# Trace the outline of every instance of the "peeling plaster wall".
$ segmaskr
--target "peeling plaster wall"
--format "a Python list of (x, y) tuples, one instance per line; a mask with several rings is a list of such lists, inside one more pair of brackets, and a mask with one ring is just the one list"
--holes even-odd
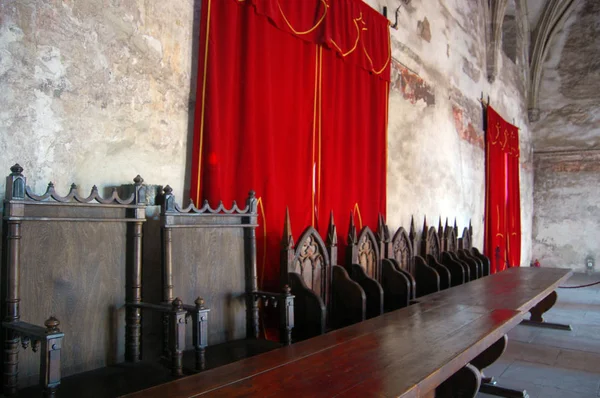
[[(17, 162), (23, 166), (30, 186), (37, 192), (43, 192), (51, 179), (61, 193), (75, 180), (86, 192), (96, 183), (99, 187), (130, 183), (137, 173), (152, 184), (171, 184), (180, 197), (183, 191), (188, 133), (188, 108), (190, 100), (194, 11), (194, 0), (172, 1), (113, 0), (96, 1), (53, 0), (2, 0), (0, 4), (0, 147), (0, 176), (8, 175), (10, 166)], [(2, 178), (0, 196), (4, 196), (4, 178)]]
[[(14, 163), (21, 163), (28, 183), (36, 192), (43, 193), (49, 180), (53, 181), (59, 194), (67, 194), (71, 182), (77, 182), (84, 197), (95, 183), (102, 192), (110, 187), (129, 184), (138, 173), (150, 184), (170, 184), (178, 197), (182, 197), (186, 176), (186, 165), (191, 117), (187, 109), (193, 109), (195, 98), (195, 62), (193, 49), (196, 44), (200, 0), (159, 1), (125, 0), (0, 0), (0, 154), (0, 201), (4, 199), (5, 179)], [(144, 270), (145, 299), (160, 302), (160, 255), (155, 248), (144, 245)], [(39, 366), (39, 354), (21, 350), (19, 376), (21, 386), (36, 383)], [(160, 316), (148, 312), (144, 317), (144, 340), (147, 349), (160, 338)], [(144, 234), (155, 242), (160, 239), (155, 207), (150, 207)], [(63, 363), (62, 376), (82, 370)]]
[(577, 2), (564, 24), (549, 44), (541, 75), (538, 106), (540, 110), (540, 120), (531, 126), (534, 139), (534, 147), (536, 151), (568, 151), (584, 149), (598, 149), (600, 145), (600, 67), (600, 22), (600, 2), (593, 0)]
[[(190, 115), (187, 110), (193, 101), (193, 59), (194, 16), (198, 14), (198, 1), (158, 2), (106, 0), (102, 1), (77, 1), (5, 0), (0, 5), (0, 148), (6, 155), (0, 158), (0, 168), (5, 174), (14, 162), (21, 163), (33, 189), (41, 192), (51, 178), (59, 190), (76, 180), (85, 191), (95, 184), (101, 186), (127, 184), (138, 172), (151, 184), (171, 183), (177, 196), (182, 197), (184, 188)], [(400, 9), (399, 30), (392, 30), (392, 54), (395, 61), (389, 111), (388, 219), (392, 226), (408, 225), (411, 214), (421, 223), (424, 215), (428, 215), (431, 223), (437, 223), (438, 216), (456, 218), (461, 229), (472, 219), (475, 231), (475, 245), (483, 246), (484, 183), (483, 120), (479, 97), (489, 95), (492, 105), (521, 128), (523, 225), (523, 261), (529, 261), (532, 180), (529, 132), (523, 98), (523, 68), (501, 55), (498, 78), (493, 84), (488, 83), (485, 73), (485, 23), (483, 3), (452, 0), (439, 0), (434, 2), (414, 1)], [(384, 5), (394, 11), (400, 0), (368, 0), (377, 11)], [(427, 87), (425, 96), (408, 92), (416, 83)], [(402, 89), (401, 76), (413, 80)]]
[(551, 41), (543, 65), (539, 94), (540, 120), (532, 124), (535, 161), (533, 257), (538, 258), (543, 266), (571, 268), (580, 271), (585, 269), (585, 259), (590, 255), (597, 260), (600, 215), (597, 202), (600, 191), (600, 100), (600, 26), (600, 3), (595, 0), (583, 0), (576, 3)]
[(598, 202), (600, 195), (600, 150), (589, 151), (535, 154), (534, 216), (533, 233), (533, 257), (538, 259), (543, 267), (551, 267), (570, 268), (576, 271), (586, 270), (586, 257), (591, 256), (596, 264), (600, 258), (598, 251), (598, 241), (600, 241), (600, 208)]
[[(500, 51), (499, 72), (494, 83), (489, 84), (486, 74), (485, 13), (482, 2), (449, 0), (401, 2), (397, 0), (369, 0), (369, 4), (378, 10), (388, 6), (388, 18), (394, 19), (394, 11), (402, 3), (399, 14), (398, 30), (392, 30), (393, 72), (389, 108), (388, 145), (388, 222), (393, 229), (400, 226), (409, 227), (411, 215), (415, 216), (418, 231), (426, 214), (429, 225), (437, 225), (439, 217), (448, 218), (451, 224), (456, 216), (460, 232), (472, 220), (474, 231), (474, 245), (483, 247), (483, 220), (485, 208), (485, 163), (482, 107), (479, 100), (482, 95), (508, 120), (520, 127), (521, 164), (522, 264), (528, 266), (531, 256), (531, 238), (533, 203), (533, 181), (531, 145), (524, 94), (527, 71), (523, 65), (516, 65)], [(426, 19), (428, 32), (424, 35), (422, 28)], [(517, 12), (517, 26), (524, 23)]]
[[(121, 0), (1, 0), (0, 5), (0, 151), (0, 175), (8, 175), (10, 166), (17, 162), (23, 166), (30, 186), (37, 192), (43, 192), (51, 179), (60, 193), (65, 193), (73, 180), (86, 192), (96, 183), (100, 189), (130, 183), (136, 174), (141, 174), (148, 184), (170, 184), (178, 197), (185, 197), (189, 156), (190, 126), (193, 115), (196, 61), (192, 50), (196, 45), (200, 0), (161, 1)], [(483, 94), (502, 115), (521, 128), (522, 253), (523, 265), (530, 261), (533, 178), (532, 174), (530, 140), (523, 94), (525, 68), (500, 55), (498, 76), (492, 85), (486, 79), (485, 12), (481, 1), (447, 0), (413, 1), (400, 9), (399, 30), (392, 30), (393, 78), (389, 103), (388, 162), (388, 221), (391, 227), (408, 226), (412, 214), (420, 227), (425, 214), (431, 224), (437, 224), (439, 216), (457, 219), (460, 230), (472, 220), (475, 233), (474, 244), (482, 248), (485, 187), (482, 108), (479, 100)], [(33, 357), (20, 368), (22, 382), (36, 373), (37, 361)], [(378, 11), (385, 4), (392, 15), (401, 0), (367, 0)], [(4, 179), (0, 177), (0, 201), (4, 194)], [(157, 225), (143, 232), (158, 235)]]

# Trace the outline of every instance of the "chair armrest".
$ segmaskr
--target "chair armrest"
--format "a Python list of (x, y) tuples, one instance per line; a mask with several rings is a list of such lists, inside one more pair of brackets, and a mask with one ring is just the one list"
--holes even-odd
[(472, 247), (471, 250), (472, 254), (476, 257), (482, 262), (483, 268), (483, 276), (487, 276), (490, 275), (490, 259), (486, 256), (481, 253), (476, 247)]
[(406, 276), (410, 283), (410, 295), (409, 300), (414, 300), (416, 297), (416, 282), (413, 275), (411, 273), (404, 269), (400, 267), (399, 262), (395, 259), (391, 258), (386, 260), (391, 261), (395, 268), (395, 269), (401, 273)]
[(291, 291), (294, 296), (294, 317), (297, 322), (295, 322), (293, 332), (294, 340), (301, 340), (325, 333), (326, 329), (326, 307), (322, 299), (306, 285), (301, 275), (291, 271), (288, 275)]
[(451, 287), (460, 285), (465, 283), (466, 279), (465, 269), (463, 267), (460, 263), (452, 258), (449, 252), (443, 252), (441, 257), (443, 265), (449, 270), (451, 277), (450, 283)]
[(361, 286), (365, 293), (367, 300), (367, 318), (375, 317), (383, 314), (383, 304), (384, 294), (383, 289), (377, 281), (367, 275), (362, 267), (357, 264), (351, 264), (350, 266), (352, 271), (353, 279)]
[(282, 293), (277, 293), (262, 291), (255, 291), (250, 293), (254, 302), (262, 301), (264, 306), (268, 306), (271, 305), (276, 308), (279, 307), (280, 315), (280, 340), (283, 345), (290, 345), (292, 341), (292, 332), (294, 325), (294, 300), (295, 296), (291, 294), (291, 289), (287, 284), (283, 289)]
[(364, 291), (359, 284), (351, 279), (346, 270), (342, 267), (337, 265), (332, 265), (332, 301), (330, 319), (333, 327), (337, 328), (360, 322), (366, 320), (366, 296)]
[[(166, 327), (167, 334), (165, 344), (169, 347), (171, 358), (171, 368), (173, 376), (183, 376), (183, 353), (186, 347), (186, 316), (191, 315), (194, 321), (193, 325), (194, 331), (193, 341), (197, 350), (203, 351), (207, 344), (207, 316), (210, 309), (203, 307), (203, 300), (199, 298), (196, 301), (197, 306), (184, 305), (180, 298), (175, 298), (171, 304), (164, 303), (160, 304), (146, 303), (142, 302), (134, 303), (129, 302), (125, 305), (132, 308), (137, 308), (165, 313), (168, 325)], [(203, 367), (201, 364), (197, 363), (197, 368)], [(203, 323), (204, 327), (199, 326), (199, 323)]]
[[(22, 321), (2, 322), (2, 325), (8, 335), (20, 338), (22, 347), (26, 349), (31, 342), (33, 352), (40, 350), (40, 384), (44, 392), (45, 396), (53, 396), (61, 382), (60, 362), (61, 354), (62, 342), (64, 335), (58, 328), (60, 323), (55, 317), (51, 316), (44, 323), (46, 327), (43, 327)], [(16, 353), (18, 353), (18, 339), (14, 347)]]
[(397, 270), (392, 262), (387, 259), (383, 259), (382, 264), (382, 285), (384, 292), (384, 304), (386, 310), (394, 310), (408, 306), (411, 288), (409, 279), (404, 274)]
[(433, 256), (429, 254), (427, 258), (428, 265), (437, 271), (440, 278), (440, 290), (445, 290), (451, 286), (451, 275), (448, 269), (442, 264)]
[(432, 293), (436, 292), (440, 290), (440, 280), (439, 275), (436, 270), (429, 266), (424, 259), (420, 256), (415, 256), (415, 278), (417, 286), (417, 297), (419, 297)]

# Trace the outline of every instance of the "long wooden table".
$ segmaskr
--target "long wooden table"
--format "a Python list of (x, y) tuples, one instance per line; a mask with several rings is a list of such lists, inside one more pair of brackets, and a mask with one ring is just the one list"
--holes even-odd
[(223, 397), (250, 396), (265, 397), (277, 395), (322, 397), (341, 396), (378, 396), (423, 397), (495, 343), (522, 320), (526, 313), (554, 291), (555, 287), (570, 276), (571, 271), (540, 268), (516, 268), (421, 298), (419, 303), (358, 324), (257, 356), (129, 395), (127, 397), (195, 397), (200, 396)]
[(515, 267), (459, 286), (418, 298), (417, 301), (431, 303), (439, 302), (479, 306), (491, 309), (509, 309), (524, 312), (529, 311), (548, 296), (553, 296), (556, 288), (572, 275), (572, 271), (567, 269), (523, 267)]

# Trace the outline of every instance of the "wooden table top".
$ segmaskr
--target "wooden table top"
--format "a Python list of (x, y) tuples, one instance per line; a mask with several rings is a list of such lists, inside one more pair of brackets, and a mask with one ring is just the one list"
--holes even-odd
[(528, 310), (571, 274), (568, 270), (516, 268), (421, 298), (420, 303), (320, 336), (263, 354), (132, 394), (126, 397), (195, 397), (199, 396), (222, 397), (255, 396), (263, 397), (284, 395), (289, 397), (378, 396), (420, 397), (432, 390), (483, 351), (520, 322)]
[(479, 306), (490, 309), (510, 309), (520, 311), (528, 311), (540, 301), (547, 296), (572, 275), (572, 270), (567, 269), (524, 267), (514, 267), (498, 273), (449, 289), (418, 298), (417, 301), (424, 303), (432, 303), (439, 302)]

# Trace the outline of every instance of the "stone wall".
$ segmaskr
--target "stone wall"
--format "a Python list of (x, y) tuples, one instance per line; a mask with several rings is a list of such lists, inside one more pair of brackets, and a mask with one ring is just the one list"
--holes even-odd
[[(170, 1), (112, 0), (108, 1), (40, 0), (3, 0), (0, 4), (0, 141), (0, 175), (7, 175), (12, 164), (18, 162), (24, 167), (28, 182), (34, 190), (43, 192), (48, 181), (52, 180), (60, 192), (76, 180), (84, 191), (96, 183), (99, 187), (129, 183), (138, 174), (153, 184), (170, 184), (178, 195), (182, 194), (184, 186), (190, 118), (188, 110), (193, 102), (192, 73), (194, 34), (195, 0)], [(2, 177), (0, 195), (4, 195), (4, 181)]]
[[(0, 172), (18, 161), (24, 168), (33, 189), (42, 192), (50, 179), (59, 190), (76, 180), (84, 191), (94, 185), (103, 186), (128, 183), (138, 173), (150, 184), (170, 184), (178, 197), (184, 196), (189, 158), (190, 129), (194, 100), (194, 52), (199, 1), (158, 2), (128, 1), (77, 1), (5, 0), (0, 5), (0, 147), (5, 155), (0, 158)], [(387, 5), (392, 20), (394, 10), (401, 4), (397, 30), (392, 30), (393, 77), (389, 107), (388, 220), (393, 227), (407, 226), (413, 214), (421, 225), (424, 215), (437, 224), (438, 217), (456, 219), (461, 229), (472, 219), (475, 232), (475, 244), (481, 247), (483, 239), (484, 187), (483, 115), (479, 99), (483, 96), (504, 116), (521, 128), (523, 263), (529, 263), (532, 204), (532, 182), (530, 140), (523, 98), (525, 69), (501, 54), (498, 77), (491, 85), (486, 78), (485, 12), (481, 2), (438, 1), (405, 3), (398, 0), (369, 0), (370, 4), (378, 10)], [(0, 184), (0, 196), (4, 191), (3, 180)]]
[[(517, 65), (499, 50), (498, 75), (493, 83), (489, 82), (486, 75), (485, 11), (482, 2), (441, 0), (436, 2), (385, 0), (369, 0), (372, 6), (380, 12), (385, 5), (388, 9), (388, 18), (394, 22), (394, 12), (401, 4), (397, 30), (392, 29), (393, 72), (389, 108), (388, 147), (388, 221), (392, 228), (403, 226), (407, 229), (413, 214), (419, 230), (423, 222), (423, 216), (427, 216), (429, 225), (437, 225), (440, 216), (452, 223), (455, 216), (460, 230), (472, 220), (475, 235), (474, 244), (480, 248), (483, 244), (483, 220), (485, 209), (485, 165), (482, 96), (509, 121), (520, 127), (521, 165), (522, 247), (522, 265), (528, 265), (531, 257), (531, 228), (533, 205), (532, 195), (533, 181), (531, 143), (524, 95), (527, 75), (526, 56), (517, 56)], [(515, 26), (523, 30), (526, 23), (521, 17), (517, 6)], [(516, 36), (524, 37), (520, 30)]]
[(533, 259), (538, 258), (542, 266), (568, 268), (578, 271), (586, 270), (586, 258), (591, 257), (596, 264), (598, 257), (598, 242), (600, 238), (600, 207), (598, 200), (600, 193), (600, 150), (593, 151), (565, 152), (535, 154), (534, 214), (533, 221)]
[[(18, 162), (23, 166), (31, 188), (41, 193), (51, 179), (59, 192), (64, 194), (75, 180), (85, 192), (95, 184), (101, 189), (128, 183), (139, 173), (150, 184), (170, 184), (179, 198), (187, 196), (191, 133), (194, 109), (199, 0), (159, 1), (121, 0), (1, 0), (0, 9), (0, 176), (8, 174), (10, 166)], [(367, 0), (378, 11), (387, 5), (390, 19), (400, 4), (398, 30), (391, 30), (393, 72), (389, 108), (388, 149), (388, 221), (392, 228), (407, 226), (414, 215), (419, 228), (426, 214), (430, 224), (437, 224), (439, 217), (456, 219), (460, 229), (472, 221), (475, 233), (474, 245), (482, 247), (485, 191), (485, 166), (481, 97), (488, 99), (501, 114), (521, 128), (522, 258), (524, 265), (530, 262), (533, 178), (530, 141), (524, 98), (526, 66), (517, 56), (517, 65), (500, 53), (497, 78), (489, 84), (486, 74), (486, 13), (483, 2), (450, 0), (424, 1)], [(151, 220), (145, 233), (158, 236), (157, 220)], [(146, 269), (157, 269), (159, 256), (149, 252), (152, 264), (145, 263)], [(33, 366), (28, 373), (22, 368), (22, 380), (35, 373)], [(0, 177), (0, 201), (4, 194), (4, 179)], [(517, 27), (522, 22), (517, 12)]]

